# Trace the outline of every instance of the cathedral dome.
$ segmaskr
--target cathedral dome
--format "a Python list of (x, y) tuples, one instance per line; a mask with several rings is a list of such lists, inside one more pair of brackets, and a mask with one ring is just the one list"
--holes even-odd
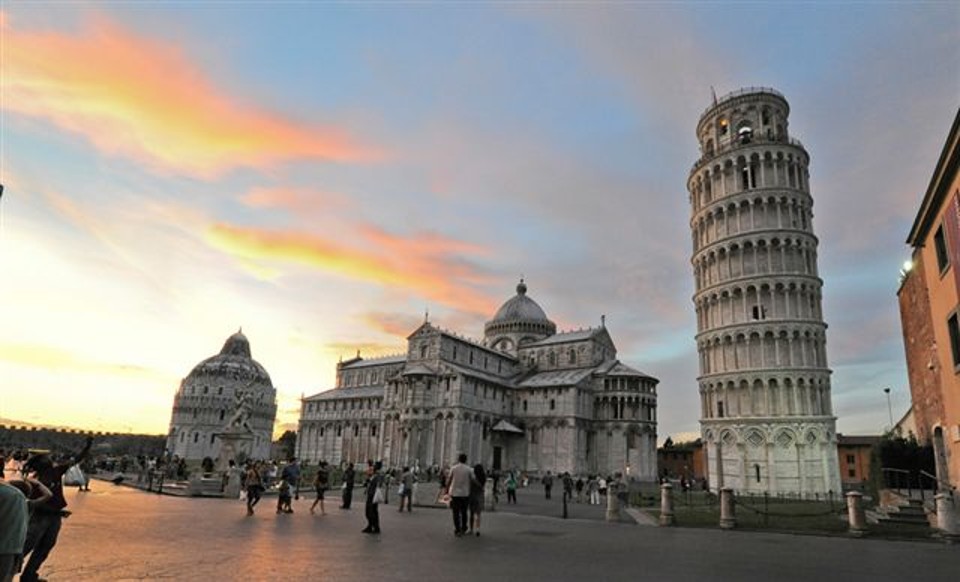
[[(496, 346), (510, 346), (505, 349), (512, 349), (521, 343), (528, 341), (533, 341), (556, 333), (556, 328), (554, 323), (548, 319), (543, 309), (531, 298), (527, 296), (527, 287), (522, 278), (516, 288), (517, 294), (505, 302), (490, 321), (485, 324), (485, 336), (488, 342)], [(511, 341), (506, 343), (501, 342), (502, 337), (507, 335), (514, 336)]]
[(252, 358), (249, 342), (245, 335), (240, 331), (227, 338), (219, 354), (206, 359), (195, 366), (188, 376), (188, 380), (207, 375), (227, 377), (236, 380), (256, 381), (267, 386), (273, 386), (270, 377), (264, 367)]
[(543, 309), (531, 298), (526, 295), (527, 287), (522, 279), (516, 288), (517, 294), (504, 303), (495, 315), (491, 322), (501, 322), (521, 320), (528, 321), (549, 321)]

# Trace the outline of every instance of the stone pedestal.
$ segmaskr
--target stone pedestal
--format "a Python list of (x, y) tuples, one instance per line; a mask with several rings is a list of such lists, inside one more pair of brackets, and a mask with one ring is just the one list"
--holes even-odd
[(235, 499), (239, 498), (241, 487), (241, 469), (237, 468), (227, 470), (227, 481), (223, 493), (225, 498)]
[(736, 527), (736, 522), (733, 491), (731, 488), (722, 488), (720, 491), (720, 518), (719, 525), (721, 529), (732, 529)]
[(958, 511), (954, 500), (952, 494), (948, 493), (940, 493), (935, 496), (937, 517), (937, 527), (942, 538), (948, 543), (955, 543), (960, 541), (960, 523), (958, 523)]
[(849, 527), (848, 531), (850, 535), (860, 537), (866, 533), (866, 525), (865, 514), (862, 505), (862, 493), (855, 491), (851, 491), (846, 494)]
[(675, 518), (673, 506), (673, 498), (672, 485), (668, 482), (661, 485), (661, 508), (659, 522), (659, 526), (671, 526), (675, 525)]
[(217, 460), (215, 469), (222, 474), (229, 469), (229, 460), (236, 460), (237, 455), (241, 452), (249, 455), (252, 449), (252, 444), (254, 440), (253, 432), (241, 429), (237, 430), (229, 430), (219, 433), (215, 433), (215, 437), (219, 439), (221, 443), (220, 450)]

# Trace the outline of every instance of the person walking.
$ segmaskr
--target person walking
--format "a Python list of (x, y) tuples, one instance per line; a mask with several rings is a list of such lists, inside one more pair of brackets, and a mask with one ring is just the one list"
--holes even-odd
[(476, 464), (473, 469), (473, 478), (470, 483), (469, 511), (470, 527), (469, 531), (474, 533), (478, 538), (480, 534), (481, 517), (484, 501), (484, 489), (487, 478), (482, 464)]
[(261, 495), (264, 489), (263, 482), (260, 472), (258, 463), (250, 462), (249, 461), (245, 475), (244, 484), (246, 488), (247, 496), (246, 503), (248, 516), (254, 515), (254, 508), (261, 498)]
[(355, 474), (353, 463), (348, 463), (347, 467), (343, 474), (342, 497), (342, 502), (341, 509), (350, 509), (353, 494)]
[(551, 499), (551, 492), (554, 478), (548, 470), (541, 480), (544, 487), (545, 495), (545, 499)]
[(367, 487), (365, 501), (365, 514), (367, 521), (367, 527), (361, 531), (364, 533), (380, 534), (379, 505), (383, 500), (383, 493), (381, 488), (383, 484), (383, 476), (381, 472), (382, 464), (378, 461), (372, 467), (373, 470), (366, 484)]
[(55, 546), (57, 542), (63, 519), (71, 514), (65, 509), (67, 505), (63, 491), (63, 477), (70, 466), (80, 463), (87, 458), (93, 441), (92, 437), (87, 437), (84, 448), (75, 456), (64, 463), (54, 463), (48, 455), (38, 455), (28, 460), (24, 467), (28, 474), (33, 471), (36, 479), (50, 490), (52, 497), (34, 509), (30, 519), (25, 543), (23, 549), (23, 558), (29, 556), (20, 578), (21, 582), (36, 582), (40, 580), (38, 570)]
[(455, 536), (460, 537), (465, 533), (468, 525), (467, 518), (471, 487), (471, 482), (475, 480), (473, 470), (466, 465), (467, 455), (461, 452), (458, 456), (458, 462), (450, 468), (447, 492), (451, 498), (450, 505), (452, 510), (455, 529)]
[(299, 490), (301, 475), (302, 471), (299, 462), (296, 458), (291, 457), (287, 465), (285, 465), (281, 473), (281, 479), (289, 484), (294, 496), (299, 500)]
[(409, 467), (404, 467), (403, 472), (400, 479), (401, 483), (401, 489), (399, 507), (398, 511), (402, 512), (404, 508), (404, 502), (406, 501), (407, 512), (412, 512), (412, 501), (414, 484), (416, 483), (416, 477)]
[(516, 477), (513, 472), (509, 472), (505, 484), (508, 504), (517, 504), (517, 498), (516, 494), (518, 485)]
[(576, 503), (583, 503), (583, 494), (585, 483), (583, 477), (579, 476), (575, 483), (576, 497)]
[(329, 482), (329, 474), (326, 461), (320, 461), (314, 481), (314, 486), (316, 493), (316, 498), (310, 509), (310, 513), (315, 513), (315, 508), (319, 503), (321, 515), (325, 515), (324, 498)]
[(562, 477), (563, 497), (564, 502), (570, 502), (573, 496), (574, 482), (569, 472), (564, 472)]
[(588, 495), (589, 504), (594, 505), (600, 505), (600, 500), (598, 480), (596, 475), (591, 474), (588, 478), (586, 486)]

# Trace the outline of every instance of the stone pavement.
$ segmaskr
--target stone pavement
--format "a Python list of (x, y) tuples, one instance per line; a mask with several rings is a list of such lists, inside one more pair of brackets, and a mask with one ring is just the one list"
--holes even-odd
[(423, 508), (399, 515), (395, 503), (381, 508), (382, 535), (360, 534), (364, 524), (362, 503), (347, 511), (337, 509), (334, 501), (325, 516), (310, 516), (308, 496), (295, 503), (295, 515), (275, 515), (275, 498), (265, 498), (255, 516), (247, 518), (242, 501), (162, 496), (97, 481), (91, 493), (66, 492), (74, 515), (65, 521), (60, 541), (41, 573), (52, 581), (152, 579), (191, 580), (356, 580), (370, 577), (386, 581), (434, 581), (643, 580), (774, 580), (780, 581), (839, 580), (955, 580), (960, 562), (960, 546), (923, 543), (700, 529), (640, 527), (623, 523), (611, 524), (594, 519), (563, 519), (501, 511), (485, 514), (482, 537), (454, 538), (449, 510)]

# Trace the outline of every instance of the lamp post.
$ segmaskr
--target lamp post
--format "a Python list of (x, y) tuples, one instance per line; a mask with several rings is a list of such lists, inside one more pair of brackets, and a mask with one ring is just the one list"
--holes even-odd
[(888, 410), (889, 422), (889, 426), (891, 431), (893, 430), (894, 426), (892, 414), (892, 410), (890, 396), (891, 388), (887, 387), (883, 389), (887, 397)]

